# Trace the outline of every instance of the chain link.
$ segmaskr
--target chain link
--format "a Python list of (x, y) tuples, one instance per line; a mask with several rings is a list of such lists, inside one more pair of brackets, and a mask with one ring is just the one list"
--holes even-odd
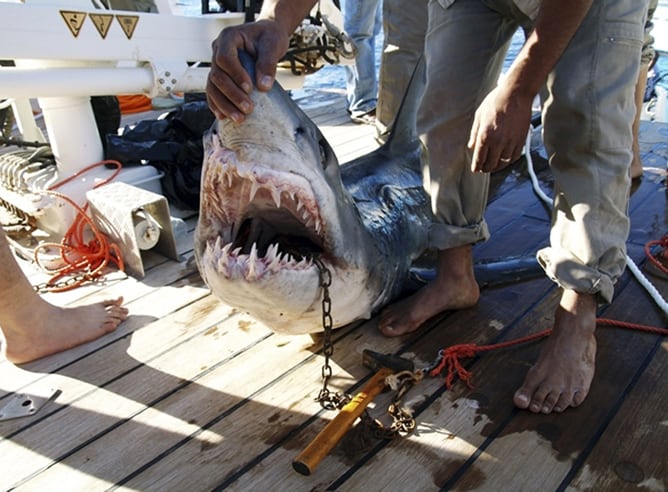
[(33, 288), (36, 292), (41, 293), (45, 293), (50, 292), (57, 291), (70, 286), (88, 281), (92, 282), (96, 280), (95, 276), (88, 274), (80, 274), (52, 283), (48, 282), (44, 282), (36, 285)]
[[(379, 420), (371, 418), (366, 410), (362, 418), (362, 426), (367, 428), (377, 439), (391, 439), (400, 435), (411, 433), (417, 426), (411, 410), (400, 406), (401, 400), (406, 393), (418, 382), (424, 377), (425, 371), (403, 371), (393, 376), (393, 381), (391, 385), (396, 392), (387, 412), (393, 420), (389, 426), (384, 426)], [(319, 271), (320, 286), (322, 290), (323, 353), (325, 358), (321, 371), (323, 382), (323, 386), (315, 400), (319, 402), (322, 408), (329, 410), (342, 409), (351, 399), (350, 395), (337, 392), (331, 392), (328, 387), (329, 381), (333, 373), (330, 360), (334, 352), (334, 345), (332, 340), (333, 320), (331, 313), (331, 300), (329, 290), (332, 281), (331, 272), (318, 257), (313, 260)]]
[(333, 319), (331, 315), (331, 299), (329, 293), (329, 289), (332, 280), (330, 271), (319, 258), (314, 258), (313, 260), (319, 271), (320, 286), (322, 289), (322, 308), (323, 342), (323, 352), (325, 360), (321, 370), (323, 382), (323, 386), (315, 400), (320, 403), (321, 407), (327, 410), (333, 410), (340, 409), (352, 399), (349, 395), (338, 392), (331, 392), (328, 387), (329, 381), (333, 373), (330, 360), (334, 352), (334, 345), (332, 339), (333, 323)]
[(423, 377), (428, 375), (440, 365), (445, 355), (445, 349), (440, 349), (435, 359), (430, 365), (423, 368), (418, 371), (422, 373)]

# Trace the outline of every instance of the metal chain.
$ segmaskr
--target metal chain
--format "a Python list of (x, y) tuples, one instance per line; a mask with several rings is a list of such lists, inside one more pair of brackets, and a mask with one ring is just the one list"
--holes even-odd
[(418, 372), (410, 372), (408, 370), (406, 375), (396, 375), (401, 376), (399, 385), (392, 402), (389, 406), (388, 413), (392, 418), (392, 423), (389, 429), (396, 435), (409, 434), (415, 429), (416, 423), (411, 409), (401, 406), (401, 401), (406, 393), (418, 382), (422, 379), (422, 373)]
[(64, 279), (66, 280), (60, 280), (54, 283), (44, 282), (33, 286), (34, 291), (38, 293), (44, 293), (61, 290), (62, 289), (68, 287), (88, 281), (92, 282), (96, 280), (96, 277), (89, 274), (80, 274)]
[(325, 360), (321, 370), (323, 382), (323, 386), (316, 399), (324, 409), (331, 410), (340, 409), (352, 399), (349, 395), (338, 392), (332, 393), (327, 386), (332, 375), (332, 369), (330, 363), (330, 359), (334, 352), (334, 345), (331, 338), (333, 327), (333, 319), (331, 315), (331, 299), (329, 293), (329, 289), (332, 280), (330, 271), (319, 258), (314, 258), (313, 260), (319, 271), (320, 286), (323, 292), (322, 301), (323, 347), (323, 352)]
[(392, 423), (386, 427), (379, 419), (374, 419), (366, 412), (361, 425), (368, 427), (368, 430), (375, 438), (389, 440), (402, 435), (410, 434), (416, 428), (416, 422), (411, 409), (400, 406), (402, 399), (406, 393), (426, 376), (430, 375), (431, 371), (439, 366), (445, 355), (445, 351), (443, 349), (438, 352), (436, 359), (429, 366), (413, 371), (403, 371), (392, 376), (393, 380), (390, 385), (393, 386), (396, 392), (387, 412), (392, 419)]
[(376, 439), (385, 440), (390, 440), (400, 436), (409, 434), (415, 430), (416, 422), (411, 409), (406, 407), (401, 407), (401, 401), (405, 394), (416, 384), (423, 379), (423, 372), (419, 370), (417, 371), (402, 371), (387, 378), (388, 384), (395, 390), (395, 394), (386, 412), (390, 417), (392, 421), (389, 425), (386, 425), (378, 419), (372, 418), (368, 411), (365, 411), (361, 419), (362, 433), (367, 434)]
[[(406, 393), (418, 382), (423, 378), (428, 369), (415, 371), (404, 371), (394, 375), (394, 381), (396, 392), (387, 412), (392, 419), (392, 423), (386, 427), (379, 420), (371, 418), (366, 410), (362, 418), (362, 425), (370, 430), (373, 436), (380, 439), (390, 439), (403, 434), (409, 434), (415, 429), (416, 423), (411, 410), (400, 406), (401, 400)], [(334, 345), (332, 341), (333, 321), (331, 314), (331, 301), (329, 290), (332, 280), (330, 271), (319, 258), (312, 258), (319, 271), (320, 286), (322, 291), (323, 352), (325, 359), (321, 371), (323, 382), (323, 386), (315, 400), (319, 402), (322, 408), (329, 410), (340, 409), (351, 400), (350, 395), (337, 392), (331, 392), (327, 386), (332, 375), (330, 360), (334, 352)]]
[(442, 361), (445, 356), (445, 350), (441, 349), (437, 354), (437, 356), (433, 362), (430, 365), (418, 370), (422, 375), (422, 377), (428, 375), (441, 364)]

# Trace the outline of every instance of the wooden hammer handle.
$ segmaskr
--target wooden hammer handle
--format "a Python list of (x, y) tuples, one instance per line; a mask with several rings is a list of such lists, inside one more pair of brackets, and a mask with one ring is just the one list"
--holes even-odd
[(304, 475), (309, 475), (342, 438), (373, 399), (385, 389), (385, 378), (395, 372), (388, 368), (381, 368), (354, 397), (351, 401), (346, 404), (339, 412), (320, 432), (302, 452), (293, 460), (293, 468), (298, 472)]

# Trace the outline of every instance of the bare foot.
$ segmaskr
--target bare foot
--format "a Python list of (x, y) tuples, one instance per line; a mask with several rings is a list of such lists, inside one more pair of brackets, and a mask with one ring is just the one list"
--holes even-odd
[(594, 335), (596, 324), (596, 310), (597, 304), (595, 296), (567, 290), (563, 292), (560, 304), (556, 311), (555, 324), (553, 331), (542, 350), (537, 362), (529, 371), (522, 386), (515, 393), (514, 402), (517, 407), (536, 413), (562, 412), (569, 407), (577, 407), (583, 402), (588, 393), (594, 375), (595, 367), (596, 341)]
[(5, 340), (4, 352), (7, 360), (16, 364), (26, 363), (76, 346), (93, 340), (116, 329), (128, 316), (128, 309), (122, 306), (123, 297), (117, 299), (98, 302), (83, 306), (66, 308), (59, 307), (43, 302), (30, 314), (25, 313), (20, 317), (2, 320), (2, 329)]
[(414, 331), (427, 320), (444, 311), (451, 309), (462, 309), (470, 307), (477, 303), (480, 295), (479, 287), (473, 274), (472, 246), (466, 246), (440, 251), (438, 259), (438, 273), (437, 278), (414, 294), (407, 298), (385, 308), (381, 313), (379, 319), (379, 330), (386, 336), (400, 336)]

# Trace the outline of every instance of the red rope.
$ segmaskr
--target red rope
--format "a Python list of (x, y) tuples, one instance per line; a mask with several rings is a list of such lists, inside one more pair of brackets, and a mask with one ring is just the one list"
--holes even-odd
[[(443, 370), (447, 369), (445, 380), (446, 387), (450, 389), (454, 383), (455, 375), (465, 382), (469, 388), (473, 387), (471, 383), (472, 373), (463, 367), (460, 359), (471, 358), (480, 353), (500, 349), (533, 341), (546, 337), (551, 334), (552, 328), (519, 339), (488, 345), (464, 344), (455, 345), (443, 350), (440, 362), (428, 373), (433, 377), (440, 375)], [(663, 264), (668, 262), (668, 233), (661, 239), (647, 242), (644, 249), (649, 260), (663, 272), (668, 274), (668, 268)], [(597, 318), (597, 325), (610, 326), (641, 331), (664, 336), (668, 335), (668, 329), (648, 326), (603, 318)], [(660, 245), (662, 249), (659, 260), (651, 253), (651, 248)]]
[[(668, 235), (664, 235), (660, 240), (653, 240), (646, 243), (644, 249), (646, 255), (649, 259), (659, 270), (665, 274), (668, 274), (668, 268), (666, 268), (665, 264), (668, 263)], [(651, 253), (651, 248), (658, 245), (662, 247), (662, 249), (658, 258)]]
[[(115, 172), (108, 178), (96, 184), (93, 189), (108, 183), (118, 175), (122, 166), (120, 162), (112, 160), (105, 160), (87, 167), (49, 188), (44, 193), (54, 196), (67, 202), (77, 210), (77, 214), (72, 224), (68, 229), (60, 243), (42, 243), (33, 251), (35, 263), (44, 271), (53, 276), (46, 284), (44, 289), (51, 292), (60, 292), (76, 288), (86, 281), (90, 281), (102, 276), (106, 267), (110, 264), (115, 264), (120, 271), (125, 270), (119, 246), (114, 243), (110, 243), (106, 235), (100, 232), (86, 212), (88, 205), (81, 207), (65, 195), (54, 190), (93, 168), (110, 164), (116, 167)], [(60, 257), (65, 265), (55, 268), (46, 267), (40, 260), (40, 253), (47, 248), (57, 248), (60, 252)], [(92, 232), (93, 238), (88, 241), (84, 240), (87, 228)], [(66, 277), (70, 277), (68, 281), (63, 281)]]
[[(443, 370), (446, 369), (445, 384), (449, 390), (454, 383), (455, 375), (465, 382), (469, 388), (473, 388), (471, 381), (472, 377), (472, 373), (462, 366), (461, 359), (471, 358), (480, 353), (509, 347), (537, 340), (549, 336), (553, 329), (549, 329), (514, 340), (488, 345), (464, 344), (454, 345), (442, 351), (443, 356), (439, 364), (428, 373), (433, 377), (440, 375)], [(668, 335), (668, 329), (661, 328), (625, 322), (603, 318), (597, 318), (597, 325), (610, 326), (641, 331), (666, 336)]]

